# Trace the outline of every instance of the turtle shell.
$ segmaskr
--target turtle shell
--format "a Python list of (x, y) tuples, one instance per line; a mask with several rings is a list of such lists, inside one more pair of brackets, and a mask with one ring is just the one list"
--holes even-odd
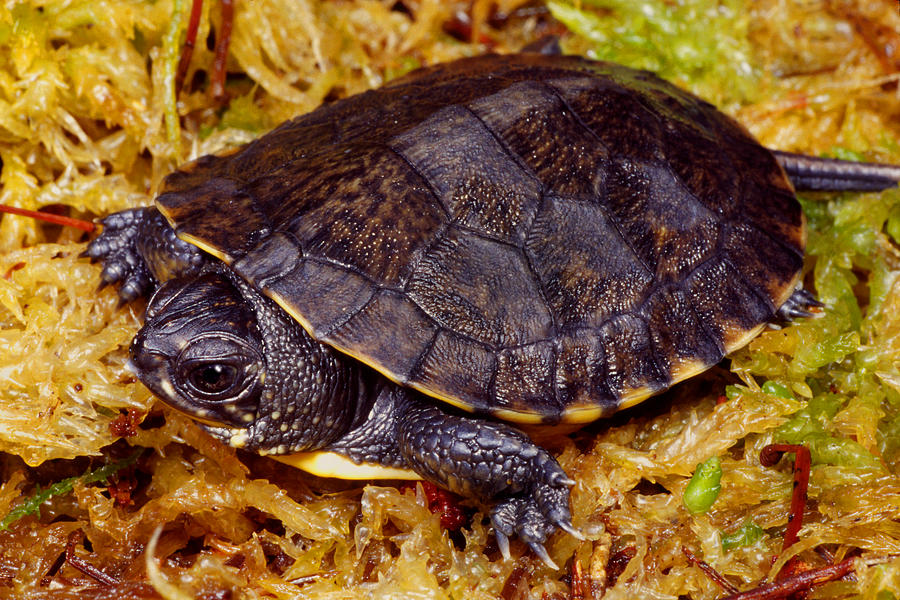
[(739, 125), (707, 103), (646, 72), (580, 58), (523, 54), (472, 58), (418, 70), (382, 88), (324, 106), (292, 120), (229, 156), (203, 157), (167, 178), (157, 204), (182, 238), (215, 255), (289, 312), (312, 336), (369, 365), (396, 381), (461, 407), (522, 422), (586, 421), (643, 399), (709, 367), (753, 337), (792, 293), (798, 280), (805, 244), (805, 221), (791, 185), (777, 161)]

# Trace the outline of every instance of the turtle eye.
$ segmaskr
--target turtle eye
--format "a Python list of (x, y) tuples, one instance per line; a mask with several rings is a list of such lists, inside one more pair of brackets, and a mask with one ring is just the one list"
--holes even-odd
[(217, 396), (226, 395), (238, 383), (238, 370), (234, 366), (224, 363), (211, 363), (194, 366), (188, 371), (186, 379), (190, 386), (199, 394), (207, 396)]
[(238, 341), (216, 336), (195, 339), (174, 362), (163, 383), (152, 388), (173, 406), (210, 424), (219, 425), (245, 426), (255, 416), (262, 387), (262, 359), (246, 345), (242, 346)]
[(256, 371), (246, 357), (239, 355), (229, 356), (209, 356), (197, 358), (188, 358), (181, 360), (177, 370), (177, 380), (188, 395), (203, 403), (210, 403), (214, 405), (233, 402), (246, 394), (254, 385)]

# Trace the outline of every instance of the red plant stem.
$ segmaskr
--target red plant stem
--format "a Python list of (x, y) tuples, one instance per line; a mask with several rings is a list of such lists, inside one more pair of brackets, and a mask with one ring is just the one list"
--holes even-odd
[(440, 516), (441, 527), (448, 530), (456, 530), (463, 526), (468, 520), (467, 515), (460, 505), (461, 498), (457, 495), (427, 481), (412, 481), (400, 483), (398, 490), (415, 489), (417, 485), (421, 485), (424, 493), (428, 508), (432, 513)]
[(719, 600), (780, 600), (788, 598), (796, 593), (808, 590), (819, 584), (838, 579), (854, 571), (855, 558), (851, 558), (838, 563), (804, 571), (783, 579), (763, 584), (751, 590), (727, 596)]
[(737, 588), (732, 584), (714, 568), (706, 562), (700, 559), (688, 548), (683, 545), (682, 551), (689, 561), (697, 565), (704, 573), (707, 577), (728, 593), (733, 595), (738, 592)]
[(191, 60), (197, 37), (203, 4), (203, 0), (193, 0), (184, 44), (176, 73), (175, 84), (175, 91), (176, 97), (181, 91), (189, 66)]
[(95, 225), (88, 221), (39, 211), (35, 211), (2, 205), (0, 205), (0, 213), (6, 213), (38, 219), (47, 222), (64, 226), (69, 226), (78, 228), (88, 232), (93, 232), (95, 229)]
[(108, 586), (113, 586), (120, 583), (119, 579), (107, 574), (88, 562), (75, 555), (75, 545), (84, 535), (81, 529), (70, 533), (67, 543), (65, 552), (66, 562), (82, 573)]
[(806, 446), (793, 444), (772, 444), (763, 448), (760, 454), (760, 461), (763, 466), (771, 467), (777, 463), (785, 452), (791, 452), (795, 453), (793, 472), (794, 477), (790, 511), (788, 518), (788, 524), (784, 536), (782, 550), (785, 550), (798, 540), (798, 533), (801, 527), (808, 496), (808, 488), (811, 466), (811, 459), (809, 450)]
[(225, 87), (227, 58), (233, 24), (233, 0), (220, 0), (222, 17), (220, 30), (216, 37), (215, 54), (212, 78), (211, 79), (211, 90), (213, 98), (220, 100), (225, 97)]

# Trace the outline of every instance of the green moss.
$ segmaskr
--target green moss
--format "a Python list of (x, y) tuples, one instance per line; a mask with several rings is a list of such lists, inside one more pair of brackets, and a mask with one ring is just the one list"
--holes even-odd
[(696, 514), (708, 511), (715, 502), (721, 489), (720, 483), (722, 475), (721, 460), (715, 456), (698, 465), (683, 494), (683, 504), (691, 513)]
[(685, 83), (702, 96), (719, 105), (746, 100), (755, 95), (759, 74), (751, 58), (750, 44), (747, 37), (748, 11), (743, 0), (724, 0), (715, 4), (704, 0), (681, 0), (677, 2), (654, 0), (635, 2), (628, 0), (584, 0), (577, 4), (563, 0), (550, 0), (547, 5), (554, 17), (590, 44), (590, 52), (593, 58), (612, 61), (638, 68), (651, 70), (667, 79)]
[(266, 111), (258, 106), (254, 101), (254, 94), (252, 90), (250, 93), (232, 99), (223, 115), (219, 124), (219, 129), (234, 128), (262, 134), (273, 126)]
[(67, 478), (52, 484), (46, 488), (36, 487), (32, 495), (13, 508), (0, 522), (0, 531), (4, 531), (15, 522), (28, 515), (39, 514), (41, 505), (52, 497), (70, 493), (75, 483), (80, 481), (83, 485), (89, 485), (93, 483), (103, 482), (120, 470), (133, 464), (144, 450), (143, 448), (138, 448), (128, 457), (103, 466), (79, 476)]
[(793, 395), (788, 387), (774, 381), (765, 381), (761, 389), (764, 393), (771, 394), (779, 397), (788, 399), (793, 398)]
[[(811, 273), (815, 291), (826, 306), (820, 318), (801, 320), (782, 330), (766, 332), (733, 357), (733, 367), (755, 377), (764, 377), (789, 390), (804, 385), (812, 392), (807, 406), (775, 431), (775, 440), (808, 445), (814, 463), (882, 469), (900, 459), (900, 445), (895, 441), (900, 430), (900, 363), (896, 359), (900, 350), (900, 306), (896, 297), (898, 272), (895, 245), (900, 228), (900, 194), (895, 189), (879, 194), (846, 194), (800, 198), (809, 222), (807, 268)], [(770, 381), (763, 390), (778, 395), (778, 391)], [(855, 153), (834, 152), (844, 158), (859, 158)], [(733, 396), (743, 392), (739, 386), (729, 392)]]
[(837, 158), (842, 160), (865, 161), (865, 157), (862, 153), (847, 148), (836, 146), (830, 149), (826, 154), (827, 157)]
[(422, 66), (422, 62), (414, 57), (401, 57), (396, 64), (387, 66), (384, 76), (385, 81), (390, 81), (406, 74)]
[(742, 547), (751, 546), (759, 541), (765, 533), (763, 529), (752, 520), (748, 520), (736, 532), (729, 534), (723, 534), (721, 537), (721, 543), (723, 550), (727, 551), (735, 548)]

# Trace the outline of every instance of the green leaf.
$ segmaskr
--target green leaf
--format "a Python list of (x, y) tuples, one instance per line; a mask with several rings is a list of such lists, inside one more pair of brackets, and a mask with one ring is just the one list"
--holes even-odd
[(720, 483), (722, 475), (721, 460), (715, 455), (703, 463), (699, 464), (685, 490), (683, 497), (683, 504), (693, 514), (703, 513), (709, 510), (716, 500), (721, 489)]
[(740, 529), (731, 534), (723, 534), (721, 537), (721, 543), (723, 550), (727, 551), (739, 547), (751, 546), (761, 539), (765, 531), (752, 520), (747, 520)]
[(129, 456), (120, 460), (103, 466), (79, 476), (67, 478), (52, 484), (43, 490), (38, 484), (32, 495), (14, 508), (0, 521), (0, 531), (5, 531), (13, 523), (23, 517), (34, 514), (39, 515), (40, 506), (52, 497), (70, 493), (75, 483), (80, 481), (86, 485), (103, 481), (120, 470), (133, 464), (145, 449), (139, 448)]
[(764, 393), (787, 399), (793, 399), (793, 395), (789, 388), (775, 381), (769, 380), (764, 383), (761, 388)]

